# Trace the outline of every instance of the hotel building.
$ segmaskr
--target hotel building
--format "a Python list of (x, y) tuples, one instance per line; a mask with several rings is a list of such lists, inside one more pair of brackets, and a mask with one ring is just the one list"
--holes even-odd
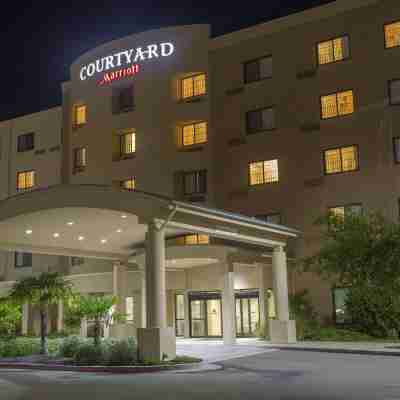
[[(286, 275), (272, 274), (288, 255), (287, 286), (290, 294), (308, 289), (312, 303), (323, 320), (339, 324), (345, 322), (342, 307), (346, 290), (311, 273), (297, 273), (289, 266), (319, 248), (321, 233), (313, 221), (330, 210), (339, 215), (366, 210), (380, 210), (392, 220), (398, 220), (400, 184), (400, 8), (396, 0), (338, 0), (332, 3), (211, 39), (209, 25), (178, 26), (144, 32), (107, 43), (84, 54), (71, 65), (69, 81), (62, 84), (62, 106), (0, 123), (0, 188), (5, 218), (0, 226), (9, 230), (1, 237), (0, 290), (4, 295), (15, 280), (41, 271), (62, 270), (80, 293), (119, 294), (121, 311), (127, 312), (131, 330), (148, 325), (149, 290), (161, 288), (147, 283), (143, 240), (129, 229), (131, 223), (139, 224), (159, 202), (173, 200), (199, 219), (208, 209), (217, 221), (208, 231), (206, 220), (187, 225), (173, 223), (176, 210), (162, 220), (167, 224), (165, 243), (165, 306), (157, 315), (180, 337), (223, 337), (256, 335), (267, 319), (288, 311), (274, 292)], [(269, 231), (261, 238), (275, 243), (273, 253), (259, 247), (240, 230), (241, 244), (237, 243), (233, 220), (243, 229)], [(24, 306), (23, 332), (38, 331), (37, 310), (28, 305)], [(52, 310), (51, 330), (63, 329), (62, 304)], [(144, 212), (140, 217), (119, 212), (134, 198)], [(12, 204), (28, 207), (32, 195), (32, 214), (11, 212)], [(93, 206), (69, 199), (65, 206), (63, 196), (81, 196), (93, 200)], [(124, 259), (117, 262), (112, 244), (117, 241)], [(147, 235), (160, 241), (157, 229), (148, 228)], [(115, 205), (114, 212), (101, 206), (106, 200)], [(110, 190), (122, 196), (120, 200), (110, 198)], [(46, 208), (50, 198), (60, 205)], [(203, 228), (193, 232), (190, 227), (199, 223)], [(226, 233), (218, 235), (219, 222)], [(11, 224), (23, 216), (23, 224)], [(81, 329), (90, 331), (90, 324)]]

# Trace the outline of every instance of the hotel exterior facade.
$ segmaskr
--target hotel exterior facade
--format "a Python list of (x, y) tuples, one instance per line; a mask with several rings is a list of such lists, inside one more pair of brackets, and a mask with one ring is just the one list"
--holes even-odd
[[(339, 215), (366, 210), (380, 210), (393, 220), (398, 220), (400, 184), (398, 177), (400, 157), (400, 8), (395, 0), (339, 0), (327, 5), (211, 39), (209, 25), (197, 25), (163, 28), (129, 36), (103, 45), (81, 56), (70, 68), (71, 80), (62, 84), (63, 101), (61, 107), (1, 122), (0, 193), (2, 200), (17, 198), (37, 189), (44, 193), (51, 187), (59, 185), (110, 187), (128, 193), (152, 193), (158, 196), (235, 213), (265, 221), (276, 237), (285, 237), (289, 265), (318, 249), (321, 233), (314, 225), (315, 219), (329, 210)], [(252, 246), (237, 251), (231, 242), (213, 237), (205, 231), (169, 233), (166, 240), (166, 321), (178, 337), (224, 337), (227, 314), (233, 312), (235, 336), (255, 336), (276, 311), (272, 261), (282, 256), (272, 253), (254, 252)], [(125, 264), (85, 255), (84, 246), (96, 231), (100, 235), (97, 247), (107, 246), (112, 236), (102, 236), (96, 221), (103, 216), (90, 208), (84, 218), (90, 218), (89, 231), (79, 230), (80, 216), (58, 210), (54, 217), (73, 230), (82, 246), (82, 252), (28, 252), (24, 246), (0, 253), (0, 294), (6, 294), (14, 281), (41, 271), (56, 270), (64, 272), (77, 291), (88, 294), (118, 294), (120, 311), (126, 312), (132, 334), (149, 323), (145, 308), (146, 288), (143, 254), (125, 238), (125, 246), (130, 252)], [(346, 322), (342, 310), (345, 291), (311, 273), (300, 273), (288, 268), (287, 284), (290, 294), (307, 289), (314, 306), (323, 320), (338, 323)], [(38, 311), (26, 304), (22, 328), (23, 333), (38, 332)], [(63, 308), (62, 304), (51, 309), (50, 330), (63, 330)], [(123, 214), (118, 224), (104, 216), (114, 235), (124, 237), (129, 219)], [(61, 238), (65, 233), (53, 232), (50, 242)], [(286, 225), (302, 233), (296, 239), (292, 231)], [(81, 328), (85, 335), (90, 329), (90, 323)], [(225, 290), (231, 284), (232, 292)]]

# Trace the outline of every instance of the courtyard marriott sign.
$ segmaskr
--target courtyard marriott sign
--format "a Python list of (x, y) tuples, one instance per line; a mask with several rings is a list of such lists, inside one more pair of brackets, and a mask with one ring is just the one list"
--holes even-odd
[[(80, 71), (80, 80), (84, 81), (99, 73), (105, 72), (105, 74), (98, 84), (110, 83), (115, 80), (123, 78), (123, 77), (135, 75), (139, 70), (138, 62), (171, 56), (175, 50), (173, 43), (166, 42), (167, 43), (152, 44), (145, 47), (141, 47), (125, 50), (96, 60), (82, 67)], [(118, 70), (107, 73), (110, 70), (116, 68), (121, 68)]]

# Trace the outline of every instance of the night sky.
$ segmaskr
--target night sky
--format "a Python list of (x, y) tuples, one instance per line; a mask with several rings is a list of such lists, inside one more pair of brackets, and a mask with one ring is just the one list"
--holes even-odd
[(61, 82), (69, 80), (69, 66), (84, 52), (101, 44), (127, 35), (154, 28), (177, 25), (197, 23), (210, 23), (212, 27), (212, 35), (216, 36), (306, 9), (331, 2), (333, 0), (263, 0), (251, 1), (197, 0), (193, 6), (190, 1), (157, 0), (81, 1), (64, 2), (62, 6), (57, 4), (63, 3), (59, 0), (54, 2), (40, 1), (25, 2), (21, 1), (7, 2), (7, 9), (3, 8), (0, 16), (1, 24), (1, 77), (2, 83), (0, 120), (38, 111), (61, 104)]

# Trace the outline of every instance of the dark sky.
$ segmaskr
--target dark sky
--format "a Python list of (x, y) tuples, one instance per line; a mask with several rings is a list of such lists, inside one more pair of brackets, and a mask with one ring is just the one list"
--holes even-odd
[(196, 2), (171, 0), (109, 0), (87, 1), (72, 0), (60, 5), (61, 0), (51, 1), (48, 5), (46, 0), (34, 1), (25, 3), (21, 0), (7, 2), (7, 9), (3, 8), (0, 16), (1, 36), (1, 55), (0, 68), (2, 84), (0, 99), (1, 108), (0, 120), (2, 120), (52, 107), (61, 104), (61, 82), (69, 79), (69, 66), (79, 56), (86, 51), (108, 41), (134, 33), (149, 29), (166, 26), (196, 23), (211, 23), (213, 36), (219, 35), (289, 14), (304, 9), (328, 3), (333, 0), (259, 0), (255, 1), (231, 0), (197, 0)]

